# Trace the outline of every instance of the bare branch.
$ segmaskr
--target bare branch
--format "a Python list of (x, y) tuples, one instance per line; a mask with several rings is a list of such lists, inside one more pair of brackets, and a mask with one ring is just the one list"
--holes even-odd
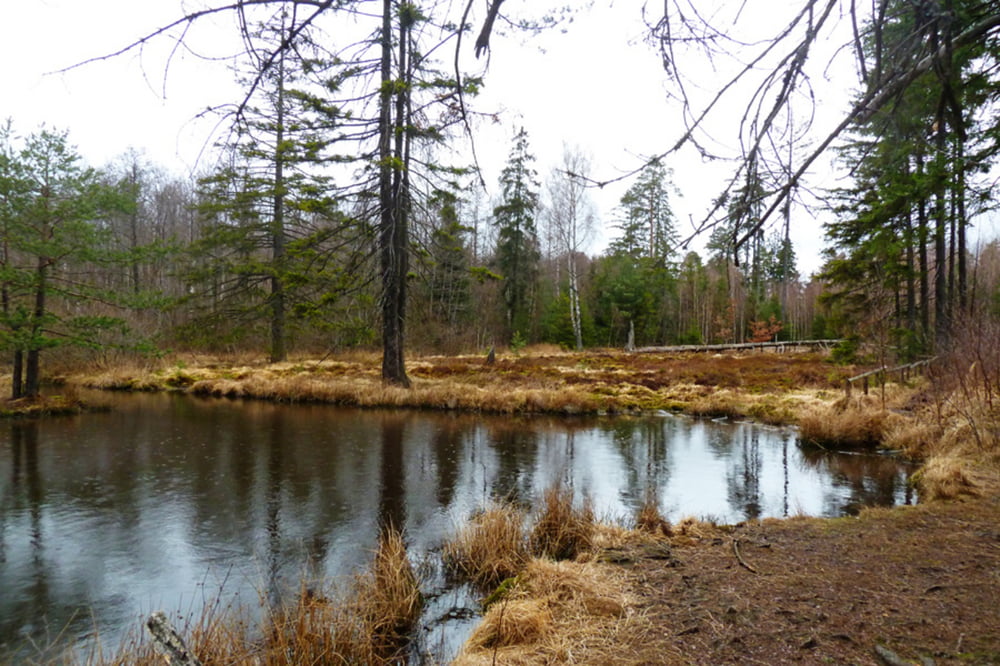
[(489, 11), (475, 45), (475, 54), (478, 59), (484, 52), (489, 51), (489, 43), (494, 23), (499, 11), (500, 7), (504, 0), (493, 0), (490, 6)]
[(93, 57), (55, 71), (54, 73), (65, 73), (92, 64), (112, 59), (138, 49), (159, 37), (165, 35), (178, 26), (189, 26), (198, 20), (204, 17), (237, 9), (246, 4), (264, 5), (271, 4), (276, 0), (241, 0), (239, 2), (189, 13), (182, 17), (145, 35), (125, 46), (115, 51), (99, 56)]
[(903, 72), (897, 72), (880, 88), (873, 87), (855, 104), (847, 115), (806, 158), (800, 166), (780, 189), (769, 207), (761, 217), (737, 242), (737, 246), (742, 245), (763, 227), (773, 213), (781, 207), (791, 191), (816, 159), (827, 150), (831, 143), (853, 123), (865, 123), (915, 80), (932, 69), (939, 58), (945, 57), (947, 51), (975, 43), (1000, 28), (1000, 13), (988, 16), (947, 43), (940, 45), (938, 51), (927, 56)]

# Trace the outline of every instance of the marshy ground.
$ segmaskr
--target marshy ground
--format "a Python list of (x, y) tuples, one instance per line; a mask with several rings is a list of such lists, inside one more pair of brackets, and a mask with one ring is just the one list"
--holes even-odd
[(181, 356), (168, 362), (147, 366), (112, 366), (104, 371), (66, 374), (68, 381), (98, 388), (129, 390), (182, 389), (196, 394), (289, 401), (308, 401), (357, 406), (402, 407), (492, 412), (618, 413), (652, 410), (670, 410), (715, 417), (746, 417), (773, 424), (793, 423), (804, 407), (834, 400), (843, 390), (843, 381), (864, 366), (840, 366), (829, 363), (825, 354), (816, 352), (783, 354), (759, 352), (741, 354), (639, 353), (604, 351), (572, 353), (553, 350), (535, 350), (522, 354), (501, 354), (493, 364), (487, 364), (485, 356), (418, 356), (407, 361), (412, 389), (382, 386), (376, 354), (360, 354), (273, 364), (256, 361)]
[(1000, 513), (998, 433), (993, 381), (980, 386), (959, 371), (864, 397), (844, 398), (843, 381), (869, 367), (834, 365), (821, 353), (680, 354), (536, 351), (502, 356), (489, 366), (483, 356), (419, 357), (409, 360), (412, 390), (382, 386), (375, 355), (299, 360), (283, 364), (181, 357), (156, 366), (121, 368), (64, 376), (70, 384), (126, 390), (180, 390), (209, 395), (366, 406), (469, 410), (487, 412), (612, 413), (663, 410), (799, 425), (820, 440), (856, 428), (856, 441), (879, 441), (923, 461), (921, 498), (936, 498), (914, 507), (864, 511), (857, 517), (830, 519), (797, 518), (718, 526), (688, 521), (671, 526), (655, 517), (636, 517), (645, 532), (598, 531), (566, 561), (524, 558), (524, 571), (491, 609), (457, 661), (462, 664), (556, 664), (891, 663), (1000, 664)]

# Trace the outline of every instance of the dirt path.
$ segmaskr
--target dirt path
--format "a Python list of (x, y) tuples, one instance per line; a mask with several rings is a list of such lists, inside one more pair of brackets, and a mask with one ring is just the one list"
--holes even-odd
[(876, 645), (885, 646), (907, 663), (974, 664), (1000, 664), (1000, 501), (996, 498), (864, 512), (861, 518), (772, 520), (704, 534), (699, 538), (674, 537), (674, 565), (647, 559), (627, 568), (628, 587), (645, 619), (627, 639), (630, 649), (623, 651), (623, 663), (676, 664), (887, 664), (875, 655)]

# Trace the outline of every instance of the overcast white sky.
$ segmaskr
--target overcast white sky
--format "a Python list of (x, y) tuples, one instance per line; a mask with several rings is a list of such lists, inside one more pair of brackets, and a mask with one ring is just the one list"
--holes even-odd
[[(41, 124), (70, 131), (71, 140), (90, 163), (98, 167), (132, 147), (145, 151), (150, 160), (180, 174), (194, 167), (213, 132), (213, 122), (192, 120), (205, 107), (238, 99), (240, 94), (227, 67), (204, 62), (182, 51), (175, 53), (164, 82), (170, 43), (162, 40), (143, 50), (59, 74), (48, 74), (90, 57), (105, 54), (182, 15), (182, 4), (174, 0), (2, 0), (5, 29), (0, 45), (0, 117), (12, 117), (19, 132), (28, 133)], [(682, 129), (678, 107), (666, 99), (664, 74), (657, 54), (643, 41), (642, 0), (596, 0), (591, 10), (578, 12), (574, 22), (529, 39), (512, 35), (495, 35), (484, 95), (474, 102), (480, 110), (501, 111), (501, 124), (481, 126), (477, 142), (488, 185), (496, 192), (495, 180), (507, 156), (514, 128), (526, 126), (542, 178), (559, 161), (564, 143), (580, 146), (592, 156), (593, 176), (604, 180), (635, 168), (643, 157), (660, 152), (676, 141)], [(668, 161), (681, 194), (673, 203), (682, 235), (690, 229), (689, 219), (700, 221), (731, 167), (724, 163), (706, 163), (692, 152), (682, 152)], [(820, 265), (821, 221), (802, 211), (793, 216), (793, 233), (801, 271), (807, 274)], [(186, 41), (207, 55), (223, 56), (236, 27), (232, 19), (218, 18), (198, 23)], [(614, 232), (610, 227), (615, 205), (629, 182), (593, 191), (604, 227), (592, 250), (601, 251)], [(827, 112), (845, 105), (849, 97), (847, 90), (824, 90)], [(732, 128), (718, 127), (719, 141), (736, 145), (736, 116)], [(707, 71), (702, 84), (709, 90), (716, 72)], [(474, 36), (465, 42), (470, 52)]]

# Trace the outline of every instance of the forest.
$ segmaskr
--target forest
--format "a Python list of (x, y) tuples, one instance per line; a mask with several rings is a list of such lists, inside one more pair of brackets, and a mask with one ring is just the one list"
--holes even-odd
[[(230, 129), (214, 148), (210, 167), (179, 177), (133, 150), (106, 165), (87, 165), (67, 131), (31, 126), (32, 118), (8, 120), (0, 135), (0, 301), (0, 342), (12, 364), (12, 396), (38, 394), (41, 355), (86, 358), (185, 350), (258, 352), (277, 362), (297, 353), (324, 354), (355, 348), (382, 348), (384, 381), (407, 386), (404, 351), (457, 353), (549, 343), (568, 349), (842, 338), (840, 352), (849, 358), (862, 340), (905, 362), (945, 349), (955, 323), (1000, 311), (1000, 245), (992, 237), (996, 151), (996, 8), (989, 2), (879, 2), (870, 16), (842, 9), (841, 20), (851, 23), (859, 87), (851, 114), (824, 140), (806, 140), (796, 90), (808, 89), (807, 52), (838, 3), (809, 2), (762, 52), (781, 51), (743, 115), (747, 133), (733, 176), (702, 226), (708, 240), (702, 253), (686, 249), (671, 205), (677, 195), (669, 150), (639, 163), (610, 219), (599, 219), (592, 198), (596, 169), (584, 151), (567, 146), (559, 164), (540, 165), (524, 128), (512, 127), (506, 162), (489, 197), (475, 160), (455, 155), (453, 144), (474, 129), (475, 96), (489, 78), (463, 74), (449, 62), (450, 48), (489, 52), (494, 21), (503, 19), (506, 31), (540, 30), (566, 19), (547, 14), (536, 25), (501, 13), (501, 2), (488, 3), (478, 20), (468, 4), (459, 23), (439, 4), (389, 1), (375, 14), (364, 3), (266, 2), (222, 5), (184, 14), (174, 25), (140, 37), (122, 53), (218, 12), (238, 13), (246, 49), (235, 65), (246, 94), (222, 114)], [(789, 231), (793, 224), (818, 224), (796, 195), (806, 188), (802, 175), (821, 151), (834, 151), (853, 185), (811, 194), (825, 215), (826, 262), (814, 275), (799, 275)], [(678, 8), (648, 26), (651, 57), (660, 57), (686, 103), (680, 49), (721, 47), (689, 37), (696, 29)], [(338, 43), (331, 34), (345, 16), (362, 25), (354, 42)], [(604, 250), (592, 254), (590, 241), (601, 226), (612, 240)]]

